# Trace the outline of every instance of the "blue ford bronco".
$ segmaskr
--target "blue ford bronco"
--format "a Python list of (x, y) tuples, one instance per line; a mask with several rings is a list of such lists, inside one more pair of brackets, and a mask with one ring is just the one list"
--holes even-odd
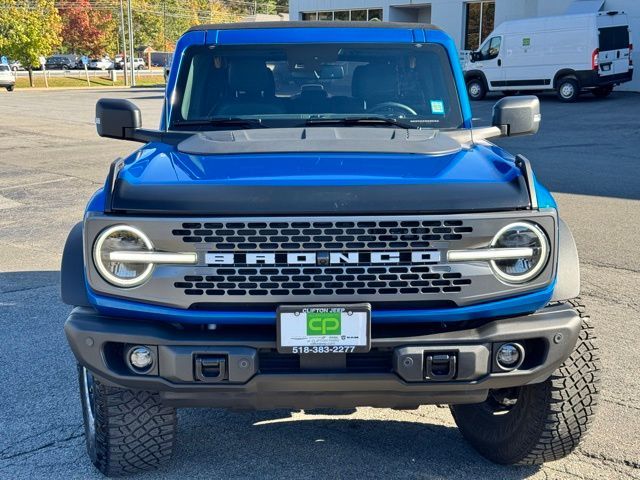
[(83, 219), (70, 233), (62, 260), (62, 298), (73, 307), (64, 328), (77, 362), (88, 453), (95, 466), (106, 475), (119, 475), (156, 467), (169, 460), (176, 435), (176, 408), (291, 409), (374, 407), (413, 409), (425, 404), (448, 404), (463, 437), (485, 457), (502, 464), (536, 464), (561, 458), (576, 448), (593, 417), (599, 390), (599, 360), (592, 327), (579, 298), (579, 266), (575, 243), (549, 192), (538, 182), (526, 157), (513, 156), (487, 139), (536, 133), (541, 119), (537, 97), (505, 97), (494, 106), (492, 126), (472, 127), (472, 116), (457, 52), (451, 39), (436, 27), (415, 24), (284, 23), (203, 25), (186, 32), (178, 42), (158, 130), (141, 129), (141, 111), (125, 99), (102, 99), (95, 108), (98, 135), (144, 143), (140, 149), (112, 164), (104, 186), (90, 200)]

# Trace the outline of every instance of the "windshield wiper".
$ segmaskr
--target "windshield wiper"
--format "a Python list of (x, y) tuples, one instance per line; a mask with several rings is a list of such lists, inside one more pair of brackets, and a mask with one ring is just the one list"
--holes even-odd
[(418, 128), (420, 127), (410, 123), (401, 121), (400, 119), (381, 116), (365, 116), (361, 117), (356, 117), (336, 118), (324, 117), (310, 118), (306, 120), (306, 125), (329, 125), (333, 124), (350, 126), (353, 125), (392, 125), (407, 129), (414, 128)]
[(201, 119), (180, 121), (173, 124), (176, 126), (213, 126), (249, 128), (268, 128), (262, 123), (262, 119), (250, 119), (230, 117), (226, 118), (217, 118)]

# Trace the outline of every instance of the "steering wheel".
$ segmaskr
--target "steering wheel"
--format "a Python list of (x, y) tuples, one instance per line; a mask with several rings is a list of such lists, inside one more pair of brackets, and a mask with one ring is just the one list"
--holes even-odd
[(378, 104), (371, 109), (368, 113), (392, 113), (399, 110), (406, 114), (417, 116), (418, 114), (415, 110), (408, 106), (404, 104), (397, 102), (384, 102), (379, 104)]

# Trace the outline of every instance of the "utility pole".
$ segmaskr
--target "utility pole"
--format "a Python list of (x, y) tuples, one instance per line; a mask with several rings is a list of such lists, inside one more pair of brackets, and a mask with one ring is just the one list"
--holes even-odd
[(163, 0), (163, 47), (162, 45), (163, 54), (167, 51), (166, 32), (166, 0)]
[(123, 65), (124, 81), (125, 86), (127, 86), (129, 82), (128, 83), (127, 70), (127, 51), (125, 31), (124, 17), (124, 13), (123, 0), (120, 0), (120, 27), (122, 38)]
[(130, 71), (131, 79), (131, 85), (132, 87), (136, 86), (134, 63), (134, 45), (133, 24), (132, 11), (131, 0), (128, 0), (128, 18), (129, 36), (130, 46), (129, 44), (130, 58), (130, 65), (131, 73)]

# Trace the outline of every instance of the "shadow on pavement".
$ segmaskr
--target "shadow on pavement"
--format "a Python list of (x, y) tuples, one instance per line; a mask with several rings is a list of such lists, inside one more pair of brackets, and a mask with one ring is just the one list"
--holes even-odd
[[(291, 412), (282, 410), (267, 412), (237, 413), (220, 410), (186, 410), (180, 415), (178, 441), (172, 465), (164, 471), (171, 474), (189, 475), (204, 471), (215, 472), (215, 477), (306, 478), (437, 478), (478, 479), (482, 478), (521, 479), (533, 475), (541, 467), (512, 467), (497, 465), (484, 459), (465, 443), (457, 428), (423, 423), (431, 410), (421, 409), (422, 415), (415, 413), (416, 423), (405, 420), (412, 413), (387, 410), (384, 414), (388, 419), (381, 420), (379, 410), (366, 411), (379, 418), (368, 419), (344, 417), (326, 418), (331, 412), (323, 409), (321, 419), (311, 415), (292, 417)], [(345, 415), (342, 410), (335, 415)]]

